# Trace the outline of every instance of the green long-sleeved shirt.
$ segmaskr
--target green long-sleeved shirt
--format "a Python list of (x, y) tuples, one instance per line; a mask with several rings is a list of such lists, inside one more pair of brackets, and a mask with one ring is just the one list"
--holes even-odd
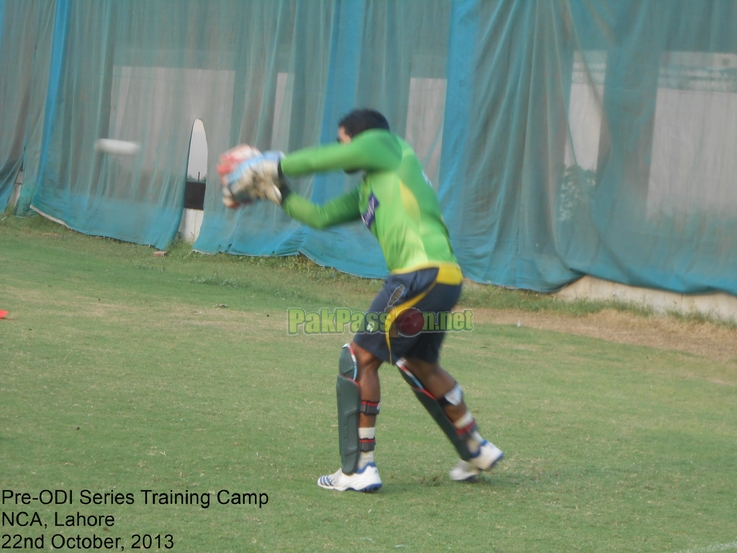
[(282, 158), (281, 169), (285, 176), (297, 176), (334, 170), (364, 170), (364, 177), (359, 186), (323, 205), (318, 205), (296, 194), (289, 194), (283, 204), (284, 211), (292, 217), (314, 228), (321, 228), (361, 219), (378, 240), (390, 272), (396, 273), (449, 264), (457, 266), (436, 194), (426, 177), (412, 148), (403, 140), (387, 131), (374, 129), (360, 133), (349, 144), (335, 144), (299, 150)]

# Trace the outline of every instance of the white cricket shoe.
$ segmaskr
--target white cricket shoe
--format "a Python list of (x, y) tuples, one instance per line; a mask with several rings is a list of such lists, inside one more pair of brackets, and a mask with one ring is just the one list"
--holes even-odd
[(461, 482), (466, 481), (475, 481), (482, 470), (483, 471), (490, 470), (497, 462), (503, 458), (503, 452), (485, 439), (480, 445), (479, 451), (468, 461), (462, 460), (452, 469), (449, 474), (452, 480)]
[(368, 463), (366, 466), (352, 474), (344, 474), (341, 469), (331, 475), (321, 476), (316, 483), (322, 488), (340, 491), (351, 490), (361, 492), (371, 492), (376, 491), (381, 488), (382, 483), (375, 463)]
[(460, 482), (475, 482), (478, 478), (480, 470), (464, 460), (460, 460), (454, 468), (449, 473), (452, 480)]

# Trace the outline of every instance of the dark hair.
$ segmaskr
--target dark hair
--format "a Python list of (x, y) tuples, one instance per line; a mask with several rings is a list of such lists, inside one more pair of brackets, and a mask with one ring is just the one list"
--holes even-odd
[(371, 129), (379, 129), (390, 130), (388, 122), (384, 116), (380, 112), (370, 109), (356, 109), (341, 118), (338, 126), (343, 128), (345, 133), (352, 138), (364, 131)]

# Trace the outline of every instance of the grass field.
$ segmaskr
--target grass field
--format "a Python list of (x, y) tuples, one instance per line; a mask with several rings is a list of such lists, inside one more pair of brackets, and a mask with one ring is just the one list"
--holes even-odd
[[(0, 224), (0, 308), (11, 312), (0, 324), (0, 484), (3, 499), (0, 547), (42, 545), (45, 551), (77, 536), (119, 539), (114, 550), (133, 549), (138, 535), (140, 549), (187, 552), (291, 551), (706, 552), (737, 548), (737, 362), (511, 325), (477, 323), (473, 331), (449, 335), (443, 363), (461, 383), (483, 433), (507, 453), (504, 461), (477, 484), (456, 484), (446, 476), (455, 461), (454, 452), (393, 367), (382, 368), (382, 413), (378, 419), (376, 459), (385, 485), (378, 494), (333, 493), (317, 488), (315, 480), (339, 467), (334, 387), (339, 348), (351, 335), (287, 335), (286, 308), (365, 308), (381, 283), (349, 277), (296, 258), (275, 260), (200, 255), (179, 244), (165, 258), (154, 258), (150, 248), (80, 235), (38, 218), (22, 220), (7, 216)], [(463, 296), (465, 307), (558, 310), (564, 318), (602, 308), (596, 304), (560, 305), (539, 295), (475, 288)], [(210, 506), (151, 504), (152, 493), (209, 493)], [(80, 515), (114, 516), (114, 523), (97, 526), (56, 526)], [(73, 502), (43, 505), (50, 496), (43, 490), (73, 492)], [(86, 491), (100, 494), (100, 505), (88, 504)], [(118, 492), (124, 504), (110, 503)]]

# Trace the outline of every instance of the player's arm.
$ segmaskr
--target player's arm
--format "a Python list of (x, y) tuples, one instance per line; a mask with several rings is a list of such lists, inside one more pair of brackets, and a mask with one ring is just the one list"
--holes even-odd
[[(350, 172), (361, 169), (370, 172), (395, 170), (402, 161), (402, 147), (397, 138), (386, 130), (369, 130), (361, 133), (348, 144), (336, 144), (300, 150), (285, 156), (279, 152), (267, 152), (262, 155), (253, 155), (256, 150), (244, 145), (225, 153), (222, 157), (218, 169), (223, 185), (223, 203), (232, 209), (256, 199), (267, 199), (280, 205), (285, 203), (290, 193), (286, 177), (338, 170)], [(354, 207), (352, 198), (340, 198), (329, 210), (318, 213), (317, 206), (304, 205), (296, 210), (299, 216), (305, 216), (316, 225), (327, 226), (359, 217), (357, 196)], [(244, 156), (236, 156), (241, 149), (248, 150)]]
[(350, 192), (334, 199), (323, 205), (316, 204), (294, 193), (286, 193), (282, 205), (285, 212), (293, 218), (311, 227), (319, 229), (355, 220), (360, 218), (359, 201), (359, 190), (357, 186)]
[(349, 144), (334, 144), (298, 150), (283, 157), (280, 161), (280, 172), (287, 177), (305, 175), (314, 173), (341, 170), (348, 171), (362, 170), (370, 171), (383, 171), (396, 169), (400, 164), (402, 157), (401, 145), (391, 133), (383, 130), (370, 130), (357, 135)]

